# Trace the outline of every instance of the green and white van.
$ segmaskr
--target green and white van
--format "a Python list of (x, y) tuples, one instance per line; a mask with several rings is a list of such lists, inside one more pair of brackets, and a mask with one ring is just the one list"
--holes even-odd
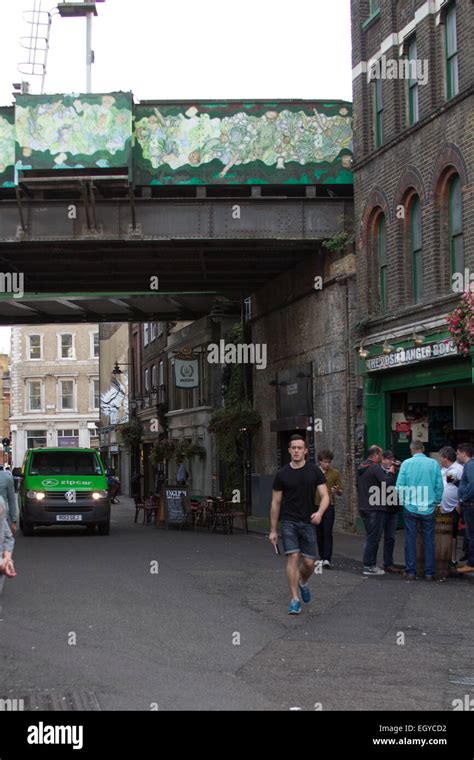
[(25, 453), (18, 495), (20, 514), (20, 525), (24, 536), (32, 535), (35, 526), (44, 526), (77, 524), (87, 526), (88, 532), (93, 532), (97, 524), (99, 535), (108, 535), (110, 530), (110, 499), (107, 480), (102, 461), (96, 449), (63, 447), (65, 448), (40, 448), (30, 449)]

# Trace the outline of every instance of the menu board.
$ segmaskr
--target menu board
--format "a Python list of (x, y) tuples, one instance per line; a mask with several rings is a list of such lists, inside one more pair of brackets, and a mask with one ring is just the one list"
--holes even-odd
[(183, 496), (187, 497), (187, 488), (179, 486), (168, 485), (163, 487), (161, 497), (161, 501), (162, 509), (160, 509), (160, 513), (166, 524), (167, 528), (169, 524), (176, 525), (181, 525), (185, 524), (187, 517)]

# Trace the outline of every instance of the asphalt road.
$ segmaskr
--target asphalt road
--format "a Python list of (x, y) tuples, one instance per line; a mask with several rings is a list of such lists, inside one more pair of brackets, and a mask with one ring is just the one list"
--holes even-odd
[(110, 536), (86, 535), (81, 528), (43, 530), (30, 538), (18, 537), (15, 554), (18, 577), (5, 583), (0, 624), (0, 698), (26, 699), (27, 709), (176, 710), (287, 710), (291, 708), (333, 710), (452, 710), (452, 700), (474, 695), (474, 639), (472, 635), (473, 579), (407, 583), (398, 577), (364, 578), (357, 560), (361, 539), (336, 537), (335, 567), (311, 578), (313, 599), (298, 618), (287, 616), (288, 593), (284, 573), (285, 558), (276, 556), (265, 538), (257, 535), (210, 535), (206, 532), (164, 530), (133, 523), (134, 511), (129, 500), (114, 507)]

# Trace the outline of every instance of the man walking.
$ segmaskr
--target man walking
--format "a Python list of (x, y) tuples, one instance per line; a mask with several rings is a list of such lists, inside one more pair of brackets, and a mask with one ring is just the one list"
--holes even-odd
[[(279, 470), (273, 484), (271, 511), (271, 528), (269, 539), (276, 547), (278, 539), (277, 524), (281, 520), (281, 532), (284, 550), (287, 557), (287, 576), (291, 597), (288, 613), (296, 615), (301, 612), (300, 593), (303, 601), (307, 604), (311, 598), (308, 581), (313, 572), (316, 558), (316, 544), (315, 525), (319, 525), (323, 516), (329, 505), (330, 499), (324, 476), (319, 468), (305, 459), (308, 449), (304, 438), (299, 433), (290, 437), (289, 445), (290, 463)], [(314, 510), (315, 490), (322, 496), (318, 511)], [(300, 557), (302, 561), (300, 568)]]
[(468, 539), (467, 563), (456, 571), (460, 574), (474, 572), (474, 460), (472, 459), (474, 448), (470, 443), (457, 445), (457, 459), (459, 463), (464, 465), (462, 476), (458, 491), (463, 520), (465, 524)]
[(417, 524), (421, 523), (423, 534), (424, 556), (424, 572), (426, 580), (434, 580), (435, 574), (435, 510), (443, 495), (443, 484), (440, 467), (437, 460), (425, 456), (423, 442), (413, 439), (410, 445), (411, 459), (406, 460), (402, 463), (396, 486), (400, 503), (404, 508), (405, 540), (405, 577), (409, 580), (416, 580), (416, 546)]

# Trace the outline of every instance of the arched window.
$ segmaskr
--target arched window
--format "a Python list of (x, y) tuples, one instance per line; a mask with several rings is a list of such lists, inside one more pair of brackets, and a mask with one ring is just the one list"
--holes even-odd
[(387, 308), (387, 267), (386, 244), (386, 223), (384, 214), (382, 212), (377, 218), (375, 230), (376, 240), (377, 261), (378, 271), (378, 279), (380, 306), (384, 312)]
[(456, 273), (463, 273), (464, 269), (464, 249), (463, 232), (462, 209), (462, 199), (460, 179), (458, 175), (454, 175), (449, 186), (448, 210), (449, 220), (449, 233), (451, 261), (451, 274)]
[(418, 303), (422, 301), (423, 297), (423, 271), (422, 248), (422, 229), (421, 206), (418, 196), (414, 196), (411, 206), (410, 225), (411, 237), (410, 235), (411, 247), (412, 275), (412, 292), (414, 303)]

